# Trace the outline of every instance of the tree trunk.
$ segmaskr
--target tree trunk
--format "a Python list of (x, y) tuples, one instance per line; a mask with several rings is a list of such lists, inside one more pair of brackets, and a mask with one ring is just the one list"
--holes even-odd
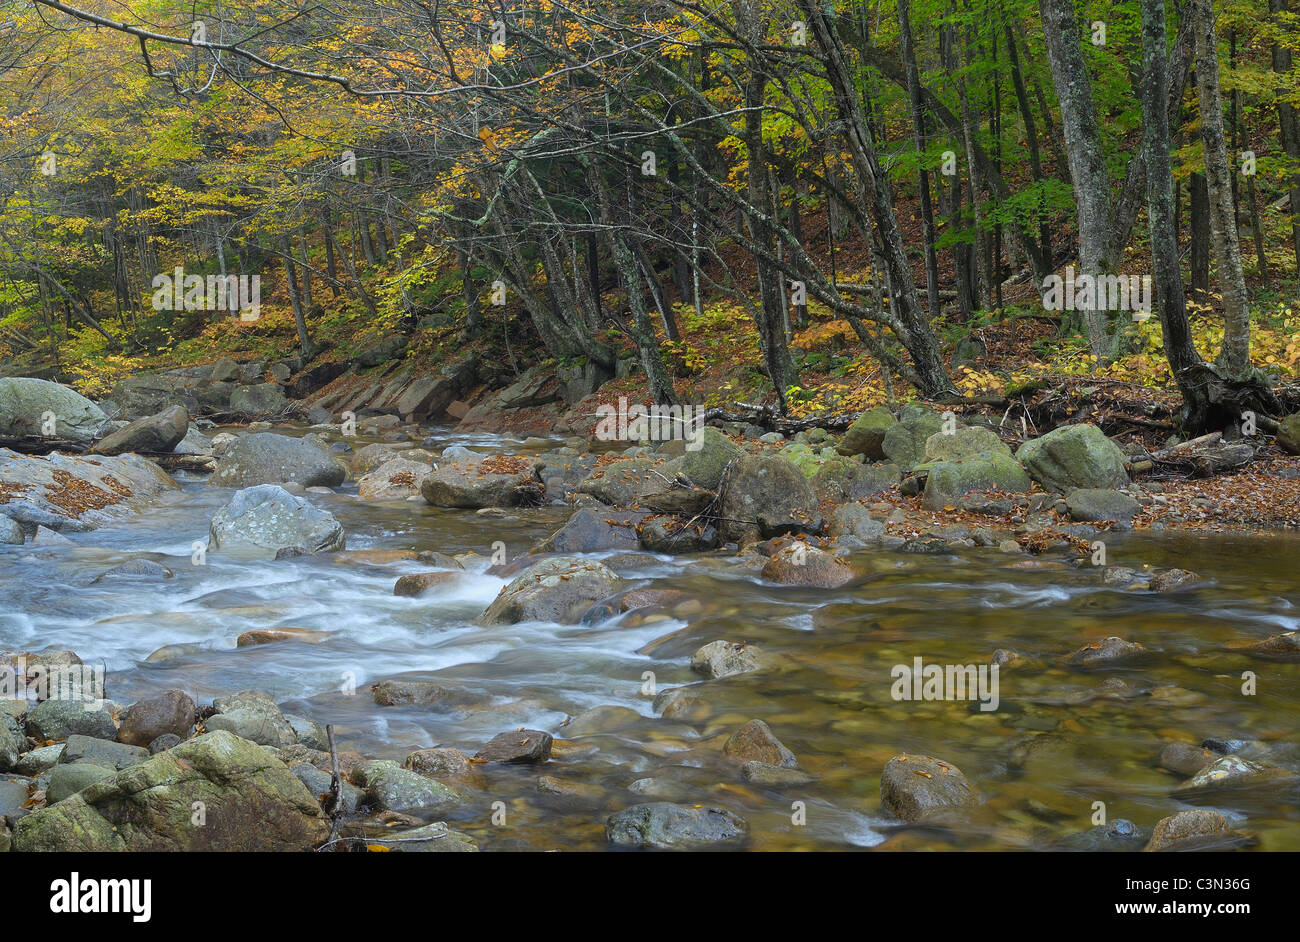
[(1164, 0), (1141, 0), (1141, 29), (1144, 71), (1142, 88), (1143, 134), (1143, 156), (1146, 166), (1146, 184), (1155, 302), (1162, 327), (1165, 354), (1184, 401), (1181, 425), (1189, 432), (1198, 433), (1207, 427), (1209, 406), (1203, 378), (1205, 366), (1195, 347), (1189, 326), (1180, 271), (1170, 153), (1169, 123), (1166, 102), (1169, 84), (1166, 45), (1166, 17)]
[[(1113, 197), (1090, 80), (1080, 44), (1079, 25), (1072, 0), (1039, 0), (1049, 64), (1060, 104), (1067, 151), (1077, 208), (1080, 273), (1091, 278), (1114, 273), (1117, 269), (1116, 259), (1112, 256)], [(1115, 338), (1110, 329), (1110, 311), (1094, 290), (1093, 301), (1081, 311), (1091, 351), (1099, 361), (1110, 359), (1116, 350)]]
[(1201, 296), (1209, 295), (1210, 243), (1209, 199), (1205, 175), (1194, 173), (1189, 178), (1190, 253), (1191, 286), (1194, 292)]
[[(1300, 115), (1294, 105), (1287, 99), (1285, 90), (1279, 89), (1277, 97), (1277, 107), (1280, 131), (1280, 139), (1283, 149), (1296, 166), (1300, 168)], [(1292, 217), (1292, 230), (1296, 262), (1296, 277), (1300, 281), (1300, 169), (1296, 169), (1290, 179), (1290, 198)], [(1293, 58), (1289, 47), (1274, 43), (1271, 48), (1271, 62), (1273, 70), (1279, 77), (1285, 76), (1294, 81), (1289, 75), (1293, 66)], [(1289, 9), (1287, 0), (1269, 0), (1269, 9), (1275, 20)]]
[(1227, 155), (1223, 106), (1220, 88), (1217, 52), (1217, 38), (1211, 0), (1188, 0), (1186, 15), (1196, 17), (1196, 70), (1207, 188), (1209, 197), (1211, 231), (1224, 307), (1224, 339), (1218, 363), (1229, 377), (1236, 380), (1245, 379), (1250, 373), (1250, 315), (1243, 271), (1232, 191), (1233, 171)]
[(881, 244), (890, 285), (891, 301), (896, 307), (901, 340), (912, 358), (918, 387), (924, 397), (933, 398), (954, 394), (956, 390), (939, 353), (938, 344), (920, 308), (915, 285), (907, 259), (902, 237), (876, 154), (873, 134), (867, 123), (839, 41), (828, 22), (826, 11), (812, 0), (799, 0), (799, 6), (811, 25), (823, 52), (827, 78), (832, 90), (838, 114), (845, 125), (844, 134), (853, 163), (862, 200), (869, 209)]
[(304, 309), (299, 291), (291, 243), (287, 235), (281, 238), (281, 254), (286, 277), (286, 283), (300, 344), (300, 349), (304, 359), (309, 359), (313, 352), (313, 345), (308, 332)]
[[(925, 122), (915, 50), (910, 21), (908, 0), (898, 0), (898, 12), (900, 31), (900, 52), (905, 70), (910, 109), (912, 113), (913, 144), (919, 160), (925, 152)], [(922, 222), (929, 318), (937, 318), (940, 312), (937, 260), (935, 250), (935, 230), (928, 171), (922, 166), (919, 171), (920, 206)]]

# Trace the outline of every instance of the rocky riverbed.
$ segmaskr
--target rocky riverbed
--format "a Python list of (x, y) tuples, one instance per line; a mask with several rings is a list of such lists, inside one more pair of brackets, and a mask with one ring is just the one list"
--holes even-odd
[[(736, 425), (704, 431), (697, 450), (681, 440), (637, 443), (459, 433), (376, 415), (357, 422), (198, 428), (166, 409), (111, 430), (78, 402), (59, 400), (100, 455), (0, 456), (0, 652), (12, 695), (0, 703), (0, 846), (16, 850), (307, 849), (464, 850), (658, 848), (1300, 849), (1300, 675), (1292, 533), (1203, 530), (1222, 515), (1171, 485), (1132, 482), (1130, 457), (1090, 425), (1069, 426), (1021, 444), (922, 407), (868, 414), (841, 436), (814, 429), (790, 438)], [(924, 665), (957, 666), (997, 683), (996, 698), (925, 685)], [(156, 455), (169, 441), (211, 469), (167, 474), (131, 449)], [(48, 695), (42, 677), (82, 680), (95, 701)], [(1294, 461), (1268, 464), (1282, 482)]]

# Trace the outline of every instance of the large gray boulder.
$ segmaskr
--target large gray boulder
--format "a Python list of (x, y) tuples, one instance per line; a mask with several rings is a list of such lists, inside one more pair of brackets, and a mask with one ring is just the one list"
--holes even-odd
[(941, 414), (922, 408), (915, 408), (907, 411), (899, 423), (888, 428), (882, 438), (881, 449), (888, 460), (899, 466), (902, 471), (909, 472), (923, 460), (928, 439), (943, 430), (944, 420)]
[(168, 474), (151, 461), (133, 454), (114, 456), (85, 457), (55, 452), (45, 456), (26, 456), (0, 447), (0, 490), (8, 499), (2, 506), (5, 515), (21, 524), (28, 534), (40, 525), (55, 531), (84, 532), (129, 515), (152, 504), (168, 493), (179, 491), (179, 487)]
[(116, 455), (128, 452), (170, 453), (189, 433), (189, 415), (183, 406), (175, 405), (155, 415), (138, 419), (107, 436), (97, 444), (94, 450), (99, 454)]
[(1023, 444), (1016, 453), (1016, 458), (1044, 488), (1059, 492), (1066, 492), (1074, 488), (1114, 489), (1130, 483), (1124, 464), (1124, 454), (1100, 429), (1090, 424), (1065, 425)]
[(215, 454), (215, 446), (212, 440), (195, 427), (190, 426), (182, 440), (175, 445), (172, 450), (173, 454), (184, 455), (210, 456)]
[(745, 451), (716, 429), (707, 426), (702, 432), (699, 448), (692, 450), (688, 448), (684, 453), (680, 468), (693, 484), (715, 491), (720, 484), (725, 470), (728, 464), (746, 455)]
[[(16, 437), (31, 436), (45, 436), (84, 442), (92, 441), (109, 417), (100, 408), (88, 399), (72, 390), (59, 384), (35, 378), (10, 377), (0, 379), (0, 435)], [(52, 432), (46, 425), (47, 414), (53, 414)]]
[(818, 499), (842, 503), (866, 499), (887, 491), (900, 481), (900, 469), (891, 463), (863, 464), (846, 457), (836, 456), (825, 460), (809, 481)]
[(1007, 493), (1027, 492), (1032, 485), (1029, 476), (1008, 451), (1002, 452), (982, 452), (950, 460), (939, 461), (928, 466), (923, 503), (928, 510), (940, 510), (949, 505), (954, 505), (966, 493), (995, 490)]
[(239, 387), (231, 393), (229, 402), (231, 411), (259, 415), (278, 415), (284, 412), (288, 406), (288, 401), (281, 386), (275, 383), (265, 383)]
[(434, 471), (431, 464), (396, 457), (358, 479), (358, 497), (363, 500), (400, 500), (420, 496), (422, 483)]
[(1300, 454), (1300, 413), (1296, 413), (1280, 419), (1276, 439), (1277, 444), (1286, 451), (1292, 454)]
[(720, 491), (719, 510), (719, 532), (724, 540), (740, 542), (756, 534), (771, 535), (793, 531), (818, 532), (822, 524), (817, 496), (805, 475), (789, 460), (775, 456), (755, 456), (739, 459), (732, 465)]
[(582, 553), (614, 549), (634, 550), (639, 546), (637, 526), (647, 514), (635, 511), (596, 511), (586, 507), (575, 512), (563, 527), (536, 548), (537, 552)]
[(291, 723), (270, 696), (261, 691), (247, 690), (215, 699), (213, 704), (216, 714), (204, 721), (208, 732), (222, 730), (264, 746), (279, 747), (291, 746), (298, 742), (298, 735)]
[(540, 499), (542, 487), (536, 476), (532, 461), (511, 456), (493, 456), (479, 460), (456, 460), (440, 463), (421, 483), (421, 493), (427, 503), (433, 506), (456, 508), (504, 507), (530, 503)]
[(973, 456), (982, 453), (988, 453), (1011, 456), (1012, 451), (991, 428), (977, 427), (959, 427), (950, 432), (941, 431), (930, 436), (926, 440), (921, 464), (938, 461), (954, 460)]
[(238, 491), (232, 499), (211, 521), (209, 549), (238, 549), (262, 551), (272, 556), (282, 548), (300, 546), (312, 552), (324, 552), (341, 549), (345, 546), (345, 536), (342, 526), (330, 513), (315, 506), (305, 498), (296, 497), (277, 485), (265, 484)]
[(576, 488), (579, 494), (587, 494), (611, 506), (624, 507), (636, 504), (640, 498), (660, 492), (674, 476), (667, 464), (656, 468), (656, 461), (645, 458), (632, 458), (597, 466)]
[(725, 849), (743, 844), (748, 835), (748, 824), (743, 818), (724, 808), (683, 805), (664, 802), (655, 802), (634, 806), (610, 816), (606, 824), (606, 839), (614, 845), (664, 849)]
[(850, 425), (837, 447), (837, 451), (843, 456), (865, 455), (869, 460), (876, 461), (883, 460), (886, 456), (882, 446), (886, 433), (898, 422), (886, 407), (881, 406), (864, 412)]
[(209, 484), (230, 487), (249, 487), (254, 485), (295, 483), (307, 487), (315, 486), (336, 487), (346, 479), (346, 468), (329, 453), (306, 440), (271, 433), (256, 433), (243, 436), (228, 446), (217, 462), (215, 471), (209, 478)]
[(22, 529), (18, 522), (6, 515), (0, 514), (0, 545), (21, 545), (24, 541), (24, 535)]
[(453, 789), (431, 778), (403, 768), (394, 760), (374, 760), (359, 764), (354, 774), (357, 783), (364, 788), (371, 802), (383, 810), (403, 812), (427, 809), (443, 810), (458, 803), (461, 796)]
[(572, 557), (552, 557), (535, 564), (506, 585), (480, 618), (480, 623), (487, 625), (513, 624), (525, 621), (545, 621), (566, 624), (576, 623), (591, 605), (620, 591), (624, 584), (622, 579), (601, 563)]
[(92, 785), (56, 804), (22, 817), (13, 836), (15, 851), (294, 851), (307, 849), (323, 840), (330, 828), (316, 800), (290, 769), (260, 746), (220, 730), (190, 740)]
[(48, 699), (36, 705), (28, 712), (26, 723), (28, 733), (40, 740), (60, 740), (74, 734), (109, 740), (116, 738), (117, 727), (108, 708), (100, 701), (74, 699)]

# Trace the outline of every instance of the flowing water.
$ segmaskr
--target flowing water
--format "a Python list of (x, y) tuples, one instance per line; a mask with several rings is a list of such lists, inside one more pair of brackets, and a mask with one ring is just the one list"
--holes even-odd
[[(1111, 565), (1174, 565), (1198, 571), (1206, 581), (1190, 591), (1155, 596), (1103, 588), (1096, 572), (983, 550), (943, 558), (864, 550), (853, 558), (868, 576), (839, 590), (765, 585), (752, 565), (730, 557), (617, 556), (613, 567), (639, 584), (682, 590), (700, 603), (685, 619), (634, 611), (597, 624), (478, 627), (473, 621), (508, 580), (485, 574), (486, 558), (451, 589), (411, 600), (392, 594), (397, 576), (430, 568), (416, 561), (379, 565), (317, 557), (242, 562), (215, 551), (196, 566), (192, 549), (231, 492), (182, 473), (183, 496), (108, 527), (71, 537), (75, 545), (7, 550), (0, 558), (0, 650), (70, 649), (107, 669), (109, 697), (124, 703), (169, 687), (184, 688), (200, 702), (241, 689), (264, 689), (289, 711), (335, 726), (341, 749), (398, 760), (415, 749), (446, 745), (472, 753), (499, 731), (528, 726), (570, 741), (545, 768), (492, 766), (481, 770), (465, 805), (448, 819), (487, 849), (605, 849), (603, 825), (608, 813), (656, 797), (731, 808), (748, 819), (754, 849), (902, 847), (1049, 849), (1064, 835), (1088, 830), (1098, 801), (1110, 816), (1146, 825), (1185, 807), (1169, 794), (1181, 780), (1155, 764), (1163, 743), (1218, 738), (1250, 741), (1249, 754), (1300, 769), (1300, 665), (1254, 660), (1223, 650), (1224, 643), (1300, 628), (1294, 561), (1300, 548), (1297, 535), (1151, 534), (1107, 537)], [(491, 555), (498, 540), (513, 559), (561, 525), (570, 511), (557, 506), (493, 517), (412, 502), (364, 503), (351, 485), (310, 498), (341, 520), (350, 549), (403, 549)], [(985, 799), (966, 827), (903, 830), (880, 808), (879, 779), (884, 762), (899, 752), (930, 753), (960, 767)], [(1042, 662), (1001, 672), (998, 710), (982, 712), (974, 702), (895, 701), (891, 668), (914, 663), (983, 664), (1000, 647)], [(721, 752), (728, 735), (754, 717), (765, 720), (815, 781), (780, 791), (746, 783)], [(1300, 850), (1300, 809), (1293, 794), (1251, 804), (1210, 804), (1258, 836), (1262, 850)], [(777, 669), (706, 682), (690, 673), (690, 655), (717, 638), (756, 643), (782, 659)], [(1141, 642), (1153, 651), (1151, 660), (1131, 668), (1081, 671), (1060, 667), (1058, 657), (1109, 634)], [(457, 694), (450, 707), (377, 707), (367, 685), (397, 675), (437, 681)], [(652, 690), (695, 683), (712, 716), (694, 725), (665, 720), (652, 709)], [(321, 643), (284, 642), (236, 649), (241, 632), (278, 625), (327, 631)], [(153, 558), (176, 572), (166, 581), (91, 580), (124, 559)], [(445, 440), (487, 451), (515, 452), (517, 441), (448, 435)], [(539, 791), (542, 774), (579, 786), (569, 795)], [(596, 706), (623, 707), (577, 724), (569, 734), (566, 719)], [(1257, 674), (1257, 693), (1242, 694), (1243, 671)], [(651, 778), (654, 792), (627, 788)]]

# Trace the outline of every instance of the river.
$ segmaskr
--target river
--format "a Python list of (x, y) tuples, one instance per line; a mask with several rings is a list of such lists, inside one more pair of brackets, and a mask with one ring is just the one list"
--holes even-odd
[[(0, 650), (70, 649), (107, 670), (109, 697), (122, 703), (174, 686), (201, 702), (240, 689), (264, 689), (290, 711), (336, 727), (340, 748), (397, 760), (416, 749), (450, 745), (472, 753), (499, 731), (527, 726), (567, 740), (566, 719), (598, 706), (622, 707), (589, 720), (546, 768), (490, 767), (460, 811), (448, 819), (487, 849), (604, 849), (607, 814), (652, 797), (728, 807), (748, 818), (753, 849), (949, 848), (1050, 849), (1065, 835), (1088, 830), (1101, 802), (1109, 819), (1128, 818), (1144, 826), (1185, 807), (1169, 793), (1182, 780), (1156, 765), (1163, 743), (1211, 738), (1250, 741), (1242, 753), (1300, 768), (1300, 664), (1254, 660), (1224, 650), (1223, 643), (1300, 628), (1295, 564), (1300, 536), (1285, 534), (1142, 533), (1106, 538), (1111, 565), (1175, 565), (1199, 572), (1205, 581), (1190, 591), (1159, 595), (1106, 589), (1093, 571), (981, 549), (957, 556), (916, 556), (873, 550), (854, 554), (867, 578), (837, 590), (772, 586), (735, 558), (620, 555), (613, 567), (627, 578), (684, 591), (700, 603), (685, 619), (631, 612), (599, 624), (478, 627), (473, 621), (508, 581), (483, 572), (498, 540), (514, 559), (561, 525), (571, 509), (550, 507), (493, 516), (430, 507), (421, 502), (368, 503), (357, 500), (355, 482), (311, 499), (335, 515), (348, 533), (348, 549), (407, 549), (483, 555), (452, 589), (412, 599), (392, 594), (397, 576), (431, 568), (416, 561), (379, 565), (317, 557), (242, 562), (214, 551), (196, 565), (192, 550), (232, 492), (179, 472), (184, 496), (60, 545), (0, 555)], [(879, 776), (885, 761), (901, 751), (933, 754), (960, 767), (984, 799), (967, 825), (952, 829), (903, 829), (880, 809)], [(893, 700), (894, 665), (985, 663), (998, 647), (1043, 662), (1001, 671), (998, 710), (982, 711), (971, 702)], [(746, 783), (720, 753), (729, 734), (754, 717), (765, 720), (815, 780), (774, 791)], [(780, 669), (704, 682), (690, 672), (690, 655), (717, 638), (755, 642), (784, 660)], [(1212, 805), (1258, 835), (1262, 850), (1300, 850), (1300, 809), (1294, 797), (1260, 804)], [(1109, 634), (1140, 642), (1152, 650), (1150, 661), (1130, 668), (1080, 672), (1059, 665), (1060, 656)], [(397, 675), (435, 681), (457, 692), (455, 707), (379, 707), (367, 685)], [(712, 716), (695, 725), (661, 719), (652, 707), (652, 691), (696, 682)], [(91, 581), (106, 569), (139, 555), (161, 562), (176, 573), (165, 581)], [(236, 648), (241, 632), (278, 625), (327, 631), (321, 643), (288, 642)], [(436, 445), (464, 444), (483, 452), (517, 452), (516, 440), (445, 433)], [(570, 796), (538, 791), (542, 773), (579, 785)], [(1242, 694), (1244, 670), (1258, 675), (1255, 695)]]

